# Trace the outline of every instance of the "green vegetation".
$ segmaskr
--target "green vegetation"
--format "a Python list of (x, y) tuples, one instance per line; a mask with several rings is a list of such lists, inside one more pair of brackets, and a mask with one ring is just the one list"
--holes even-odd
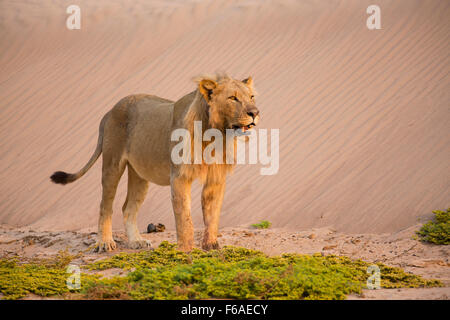
[[(164, 242), (155, 250), (128, 254), (124, 253), (87, 265), (86, 270), (103, 270), (113, 268), (134, 270), (124, 277), (118, 277), (91, 282), (85, 293), (90, 299), (99, 299), (125, 297), (133, 299), (197, 299), (220, 298), (253, 299), (344, 299), (348, 293), (360, 293), (368, 278), (367, 267), (371, 264), (358, 260), (354, 261), (346, 257), (311, 255), (286, 254), (279, 257), (268, 257), (261, 252), (237, 247), (226, 247), (222, 249), (204, 252), (195, 248), (189, 255), (176, 250), (176, 245)], [(400, 269), (379, 264), (381, 275), (381, 286), (387, 288), (440, 286), (440, 282), (433, 280), (425, 280), (418, 276), (406, 273)]]
[(436, 244), (442, 244), (446, 245), (450, 244), (450, 208), (445, 211), (441, 211), (437, 210), (433, 212), (435, 215), (434, 219), (423, 225), (417, 233), (422, 241), (428, 242)]
[[(344, 299), (348, 293), (360, 293), (365, 286), (368, 277), (367, 268), (369, 263), (344, 257), (312, 255), (286, 254), (271, 258), (261, 252), (238, 247), (226, 247), (222, 249), (206, 252), (196, 249), (188, 254), (178, 251), (175, 244), (164, 242), (153, 251), (143, 251), (135, 253), (122, 253), (84, 266), (84, 271), (89, 272), (118, 268), (130, 271), (127, 275), (101, 279), (98, 275), (81, 273), (82, 287), (78, 294), (71, 294), (65, 284), (67, 276), (64, 265), (27, 264), (21, 265), (9, 260), (0, 260), (0, 291), (6, 298), (15, 299), (33, 293), (44, 296), (61, 295), (71, 298), (106, 299), (197, 299), (220, 298), (251, 299)], [(426, 280), (418, 276), (406, 273), (400, 269), (378, 264), (381, 274), (381, 286), (387, 288), (441, 286), (438, 280)]]
[[(54, 259), (40, 260), (35, 260), (29, 263), (19, 264), (15, 259), (0, 259), (0, 292), (4, 299), (19, 299), (31, 293), (41, 296), (47, 296), (62, 295), (70, 291), (66, 285), (66, 281), (70, 274), (66, 273), (66, 267), (76, 256), (69, 255), (66, 251), (61, 251)], [(81, 284), (87, 280), (87, 278), (95, 279), (97, 277), (83, 274), (81, 276)]]
[(254, 224), (250, 225), (253, 227), (259, 229), (266, 229), (270, 227), (271, 226), (271, 222), (264, 220), (261, 221), (261, 222)]

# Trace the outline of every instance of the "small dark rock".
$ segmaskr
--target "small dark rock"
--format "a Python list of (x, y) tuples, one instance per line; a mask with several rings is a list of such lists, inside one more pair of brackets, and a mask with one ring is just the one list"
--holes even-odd
[(165, 226), (163, 224), (159, 223), (159, 224), (155, 226), (155, 225), (151, 223), (151, 224), (148, 225), (147, 229), (147, 233), (157, 232), (161, 232), (165, 231)]
[(90, 246), (94, 244), (95, 242), (95, 240), (93, 239), (85, 239), (84, 241), (83, 239), (83, 244), (87, 245), (85, 246)]
[(151, 223), (151, 224), (148, 225), (147, 229), (147, 233), (157, 232), (156, 231), (156, 227), (155, 225)]

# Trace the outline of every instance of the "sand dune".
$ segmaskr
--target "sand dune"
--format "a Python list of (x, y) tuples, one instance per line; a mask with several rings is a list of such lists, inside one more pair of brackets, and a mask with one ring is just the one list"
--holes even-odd
[[(149, 93), (176, 100), (193, 89), (192, 75), (224, 69), (236, 78), (252, 75), (258, 90), (257, 104), (262, 114), (261, 128), (280, 128), (280, 170), (276, 176), (259, 176), (260, 165), (239, 166), (229, 179), (221, 219), (221, 227), (233, 227), (267, 219), (275, 226), (300, 229), (330, 227), (343, 232), (393, 232), (415, 225), (419, 218), (430, 218), (431, 210), (449, 207), (450, 191), (450, 2), (445, 0), (377, 1), (382, 13), (382, 30), (367, 30), (366, 9), (373, 1), (360, 0), (258, 1), (103, 1), (78, 1), (81, 8), (81, 30), (68, 30), (65, 26), (67, 2), (61, 1), (1, 1), (0, 7), (0, 223), (51, 230), (96, 229), (101, 191), (101, 161), (97, 162), (88, 174), (76, 183), (63, 187), (51, 183), (48, 176), (55, 170), (76, 171), (86, 163), (95, 147), (99, 120), (121, 98), (132, 93)], [(139, 226), (144, 231), (148, 222), (162, 222), (169, 228), (175, 228), (168, 189), (152, 185), (139, 217)], [(126, 181), (123, 177), (115, 203), (114, 228), (122, 229), (121, 207), (126, 194)], [(197, 184), (193, 190), (192, 215), (196, 228), (203, 225)]]

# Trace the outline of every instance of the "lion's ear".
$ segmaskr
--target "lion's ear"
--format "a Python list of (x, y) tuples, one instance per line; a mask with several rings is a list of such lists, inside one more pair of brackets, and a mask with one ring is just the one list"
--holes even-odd
[(252, 88), (253, 84), (253, 80), (252, 77), (249, 77), (241, 81), (249, 87)]
[(202, 94), (206, 100), (206, 101), (210, 101), (212, 92), (216, 88), (217, 84), (215, 81), (208, 79), (201, 79), (199, 83), (199, 89)]

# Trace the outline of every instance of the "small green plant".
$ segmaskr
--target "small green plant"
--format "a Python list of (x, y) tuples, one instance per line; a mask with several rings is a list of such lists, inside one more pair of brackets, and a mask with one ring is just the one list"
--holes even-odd
[(421, 228), (417, 233), (422, 241), (437, 244), (441, 244), (446, 245), (450, 244), (450, 208), (445, 211), (441, 211), (437, 210), (433, 212), (435, 215), (433, 220), (426, 223)]
[(270, 222), (266, 220), (262, 220), (261, 222), (254, 224), (250, 225), (253, 227), (259, 229), (266, 229), (270, 227), (271, 226), (271, 222)]

